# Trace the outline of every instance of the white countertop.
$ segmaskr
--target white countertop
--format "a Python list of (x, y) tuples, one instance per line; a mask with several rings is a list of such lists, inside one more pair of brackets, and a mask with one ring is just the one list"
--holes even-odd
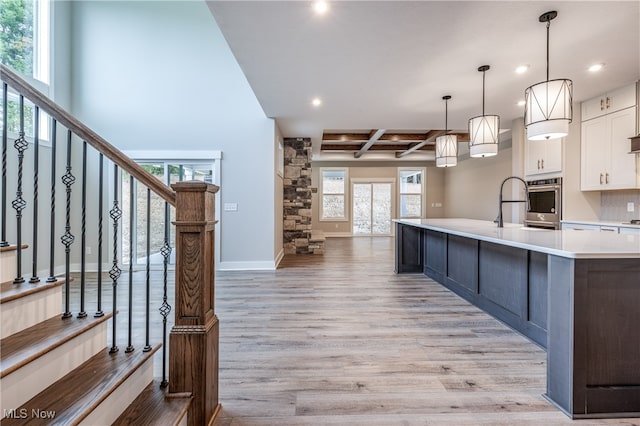
[(585, 224), (589, 225), (606, 226), (613, 226), (629, 228), (636, 228), (634, 229), (640, 228), (640, 224), (632, 224), (628, 222), (616, 221), (601, 221), (579, 220), (561, 220), (561, 223)]
[(604, 232), (577, 232), (573, 230), (552, 230), (533, 228), (526, 228), (519, 224), (505, 223), (503, 228), (498, 228), (494, 222), (469, 219), (455, 218), (448, 219), (394, 219), (394, 222), (471, 238), (569, 258), (640, 258), (640, 235), (626, 235)]

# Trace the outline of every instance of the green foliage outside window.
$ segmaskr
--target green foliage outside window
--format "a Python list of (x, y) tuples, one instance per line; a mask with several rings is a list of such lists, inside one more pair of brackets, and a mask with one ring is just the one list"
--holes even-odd
[[(0, 61), (19, 73), (29, 76), (33, 75), (34, 55), (34, 5), (33, 1), (17, 0), (0, 0)], [(9, 96), (7, 112), (9, 132), (18, 133), (20, 129), (19, 101)], [(33, 106), (25, 104), (24, 115), (25, 134), (33, 136)]]

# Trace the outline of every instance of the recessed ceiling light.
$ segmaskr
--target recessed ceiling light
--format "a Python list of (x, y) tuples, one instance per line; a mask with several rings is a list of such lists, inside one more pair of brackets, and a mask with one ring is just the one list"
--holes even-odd
[(604, 64), (600, 63), (596, 64), (594, 64), (589, 67), (588, 70), (588, 71), (593, 72), (597, 72), (601, 70), (603, 68)]
[(517, 106), (523, 106), (527, 103), (523, 100), (521, 100), (517, 102)]
[(524, 73), (529, 69), (529, 65), (519, 65), (519, 66), (515, 68), (515, 72), (519, 74), (523, 74)]
[(327, 12), (328, 10), (328, 5), (327, 1), (319, 0), (314, 2), (313, 6), (314, 10), (317, 14), (323, 14)]
[(315, 107), (319, 107), (322, 103), (322, 100), (319, 98), (314, 98), (312, 101), (312, 105)]

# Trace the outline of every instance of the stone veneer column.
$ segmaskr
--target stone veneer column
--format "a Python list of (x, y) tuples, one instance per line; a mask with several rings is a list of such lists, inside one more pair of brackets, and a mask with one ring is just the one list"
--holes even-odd
[(312, 202), (311, 179), (311, 164), (312, 146), (310, 138), (284, 138), (284, 145), (284, 236), (283, 240), (285, 254), (303, 254), (314, 253), (309, 247), (309, 239), (311, 235), (311, 206)]

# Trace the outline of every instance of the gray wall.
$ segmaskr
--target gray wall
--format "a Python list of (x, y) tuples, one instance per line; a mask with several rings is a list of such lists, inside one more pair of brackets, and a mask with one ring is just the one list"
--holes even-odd
[[(494, 220), (498, 213), (498, 200), (500, 185), (504, 178), (512, 175), (512, 148), (500, 149), (497, 156), (484, 158), (470, 158), (463, 161), (459, 161), (456, 167), (448, 168), (445, 172), (444, 212), (446, 217), (453, 217), (486, 220)], [(511, 221), (510, 206), (505, 205), (503, 212), (505, 221)], [(505, 185), (504, 194), (506, 198), (510, 198), (511, 186)], [(519, 196), (524, 197), (524, 192)], [(520, 209), (525, 209), (523, 204)]]
[(276, 133), (274, 121), (266, 117), (204, 2), (148, 1), (105, 2), (101, 1), (80, 1), (71, 3), (72, 62), (71, 107), (75, 115), (121, 150), (222, 150), (220, 193), (221, 203), (238, 203), (238, 211), (221, 213), (221, 240), (220, 267), (224, 269), (273, 269), (277, 249), (274, 235), (276, 182), (274, 178)]

